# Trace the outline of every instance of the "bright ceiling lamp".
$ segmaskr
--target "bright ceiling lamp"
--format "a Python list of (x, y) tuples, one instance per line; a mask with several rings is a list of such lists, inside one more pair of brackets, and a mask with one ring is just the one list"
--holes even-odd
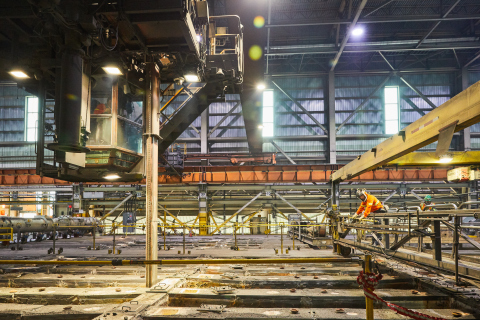
[(16, 78), (21, 79), (31, 78), (23, 71), (21, 70), (13, 70), (8, 73), (10, 74)]
[(453, 159), (453, 157), (451, 155), (447, 154), (440, 156), (439, 162), (442, 163), (448, 163), (452, 161)]
[(258, 84), (256, 88), (259, 90), (265, 90), (266, 88), (265, 84), (261, 83), (259, 84)]
[(118, 66), (113, 65), (109, 65), (101, 68), (108, 74), (113, 75), (123, 75), (123, 73)]
[(184, 77), (187, 83), (188, 82), (199, 82), (200, 80), (198, 76), (199, 75), (192, 74), (188, 74), (184, 76)]
[(120, 178), (120, 175), (116, 173), (106, 173), (103, 177), (104, 179), (109, 180), (115, 180)]
[(359, 36), (363, 35), (365, 30), (364, 29), (363, 27), (359, 26), (355, 27), (352, 31), (352, 35), (355, 36)]

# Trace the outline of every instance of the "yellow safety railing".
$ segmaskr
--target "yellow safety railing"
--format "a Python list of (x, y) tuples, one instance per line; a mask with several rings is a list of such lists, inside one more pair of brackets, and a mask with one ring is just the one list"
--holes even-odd
[[(7, 233), (0, 233), (0, 236), (10, 236), (10, 240), (9, 238), (8, 241), (13, 241), (13, 228), (9, 227), (0, 227), (0, 231), (2, 231), (4, 229), (8, 229), (11, 231)], [(2, 241), (7, 241), (7, 239), (2, 239)]]

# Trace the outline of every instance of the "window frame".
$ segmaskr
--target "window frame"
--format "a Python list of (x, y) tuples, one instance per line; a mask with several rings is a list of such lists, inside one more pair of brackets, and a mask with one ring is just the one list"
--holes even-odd
[[(396, 85), (391, 85), (393, 86), (385, 86), (384, 89), (384, 100), (383, 98), (384, 106), (383, 110), (384, 112), (384, 131), (386, 135), (392, 135), (397, 134), (401, 130), (400, 125), (400, 116), (401, 118), (400, 109), (400, 87)], [(397, 93), (396, 102), (397, 103), (388, 102), (387, 104), (387, 96), (386, 92), (388, 88), (396, 88)], [(391, 105), (396, 105), (396, 110), (397, 112), (396, 119), (387, 119), (387, 110), (388, 106), (393, 106)], [(395, 132), (387, 132), (387, 123), (390, 122), (397, 120), (397, 131)]]
[[(27, 142), (37, 142), (38, 138), (38, 117), (39, 113), (38, 106), (38, 97), (34, 96), (26, 96), (25, 99), (25, 107), (24, 128), (24, 141)], [(35, 112), (29, 112), (29, 99), (36, 99), (37, 101), (37, 107)], [(36, 114), (35, 126), (31, 127), (30, 127), (28, 123), (29, 121), (29, 115), (32, 114)], [(29, 140), (29, 130), (34, 130), (34, 138), (33, 140)]]
[[(272, 89), (267, 89), (269, 90), (264, 90), (262, 94), (262, 137), (274, 137), (275, 133), (274, 131), (275, 113), (274, 109), (275, 101), (274, 90)], [(271, 101), (271, 105), (269, 104), (265, 105), (265, 96), (267, 93), (271, 93), (272, 95)], [(270, 116), (271, 120), (272, 121), (265, 121), (265, 114), (267, 110)], [(267, 130), (268, 127), (268, 132)]]

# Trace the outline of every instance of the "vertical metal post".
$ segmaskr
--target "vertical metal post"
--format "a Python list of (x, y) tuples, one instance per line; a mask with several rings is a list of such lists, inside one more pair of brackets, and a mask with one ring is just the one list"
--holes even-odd
[[(423, 242), (423, 237), (419, 236), (418, 239), (418, 246), (417, 250), (418, 252), (422, 252)], [(417, 221), (417, 227), (421, 226), (420, 225), (420, 212), (417, 208), (417, 215), (416, 213)]]
[(459, 263), (459, 235), (458, 233), (460, 225), (460, 220), (461, 218), (456, 216), (454, 219), (454, 227), (455, 225), (454, 232), (454, 251), (455, 271), (455, 279), (456, 285), (460, 285), (459, 272), (458, 273)]
[[(224, 203), (223, 210), (223, 220), (225, 223), (226, 219), (226, 206)], [(223, 234), (226, 234), (227, 229), (226, 224), (223, 231)], [(223, 198), (225, 201), (225, 191), (223, 191)]]
[[(366, 320), (373, 320), (374, 318), (374, 313), (373, 300), (370, 299), (366, 297)], [(372, 272), (371, 269), (371, 256), (369, 255), (365, 255), (365, 258), (364, 263), (365, 263), (364, 267), (364, 271), (365, 273), (369, 273)], [(366, 290), (370, 290), (372, 289), (368, 289)]]
[(185, 256), (185, 245), (186, 247), (185, 240), (185, 234), (186, 230), (185, 229), (185, 225), (183, 225), (183, 253)]
[(166, 211), (164, 211), (164, 223), (163, 232), (164, 246), (164, 250), (166, 250)]
[(433, 250), (433, 258), (437, 261), (442, 261), (441, 242), (440, 223), (440, 221), (435, 221), (434, 219), (433, 224), (434, 230), (434, 237), (432, 242)]
[[(338, 208), (339, 202), (339, 182), (335, 181), (332, 181), (331, 184), (330, 206), (333, 208)], [(339, 240), (337, 221), (333, 219), (330, 219), (331, 227), (333, 233), (332, 236), (333, 240)], [(340, 253), (340, 247), (337, 243), (333, 243), (333, 253)]]
[(56, 227), (54, 223), (53, 226), (53, 254), (55, 254), (55, 250), (56, 238)]
[(302, 241), (301, 231), (301, 227), (300, 222), (302, 221), (299, 221), (298, 229), (298, 233), (299, 241)]
[[(384, 240), (383, 238), (385, 249), (389, 249), (390, 245), (390, 235), (388, 232), (384, 234)], [(384, 219), (384, 225), (389, 225), (389, 219), (388, 218)], [(387, 231), (391, 229), (387, 228), (386, 228)]]
[(411, 234), (411, 216), (410, 212), (407, 213), (408, 217), (408, 235), (410, 238)]
[(283, 256), (283, 223), (282, 222), (280, 227), (281, 229), (281, 253)]
[[(200, 134), (201, 154), (207, 154), (208, 152), (208, 141), (209, 113), (209, 108), (207, 108), (201, 115), (201, 127)], [(204, 166), (208, 166), (208, 159), (201, 159), (201, 165)]]
[[(145, 92), (145, 138), (145, 165), (146, 187), (146, 260), (158, 260), (158, 229), (157, 225), (158, 213), (158, 153), (159, 131), (159, 87), (160, 87), (158, 74), (155, 63), (149, 61), (146, 63)], [(157, 281), (157, 265), (146, 265), (146, 287), (152, 287)]]
[(113, 235), (113, 248), (112, 253), (115, 254), (116, 242), (116, 223), (114, 222), (112, 223)]
[(95, 244), (96, 236), (96, 220), (94, 220), (94, 225), (92, 230), (93, 246), (93, 250), (96, 250), (96, 242)]
[(336, 134), (335, 111), (335, 78), (334, 71), (329, 71), (328, 78), (328, 95), (327, 93), (328, 101), (328, 142), (329, 158), (328, 160), (330, 164), (336, 164), (337, 160), (336, 149)]
[(292, 246), (292, 250), (294, 250), (295, 246), (295, 232), (293, 232), (292, 235), (293, 242)]
[(233, 229), (234, 233), (234, 244), (236, 250), (237, 248), (237, 235), (236, 231), (237, 227), (237, 223), (235, 221)]

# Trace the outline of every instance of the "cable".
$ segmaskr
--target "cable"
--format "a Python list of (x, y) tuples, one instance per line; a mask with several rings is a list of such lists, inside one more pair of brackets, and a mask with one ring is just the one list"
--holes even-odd
[(106, 44), (105, 41), (103, 33), (104, 30), (109, 30), (111, 28), (105, 29), (103, 27), (103, 25), (100, 30), (100, 39), (102, 44), (106, 50), (111, 51), (112, 51), (117, 47), (118, 43), (118, 25), (117, 28), (115, 30), (115, 35), (116, 41), (114, 46), (113, 47)]

